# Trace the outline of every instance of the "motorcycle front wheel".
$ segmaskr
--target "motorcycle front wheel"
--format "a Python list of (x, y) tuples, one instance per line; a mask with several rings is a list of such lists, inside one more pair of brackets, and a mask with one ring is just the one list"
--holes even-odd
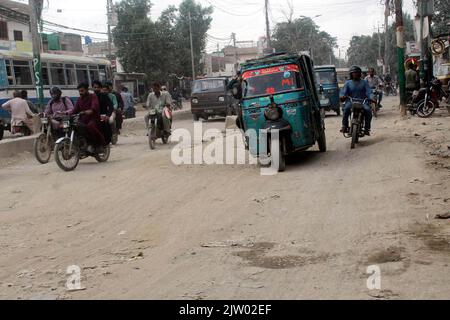
[(358, 124), (354, 124), (352, 128), (352, 136), (351, 149), (355, 149), (357, 143), (359, 142), (360, 128)]
[(60, 169), (64, 171), (69, 172), (75, 170), (79, 163), (80, 159), (80, 151), (78, 145), (74, 143), (70, 151), (70, 140), (66, 139), (56, 145), (54, 153), (56, 162)]
[(41, 134), (34, 142), (34, 154), (38, 162), (42, 164), (47, 164), (50, 160), (52, 152), (52, 141), (49, 139), (48, 143), (47, 140), (47, 135), (45, 134)]
[(434, 113), (436, 108), (433, 102), (431, 101), (426, 101), (428, 102), (423, 101), (419, 103), (419, 106), (417, 110), (417, 113), (420, 118), (426, 118), (431, 117)]
[(149, 146), (151, 150), (155, 150), (156, 148), (156, 140), (154, 138), (154, 128), (151, 128), (148, 130), (148, 134)]

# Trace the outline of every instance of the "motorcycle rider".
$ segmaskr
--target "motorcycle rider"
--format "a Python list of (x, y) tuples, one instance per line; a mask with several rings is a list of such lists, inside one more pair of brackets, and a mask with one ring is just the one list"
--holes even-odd
[(114, 88), (113, 84), (110, 82), (106, 82), (105, 85), (108, 93), (114, 95), (116, 99), (112, 99), (114, 104), (115, 112), (114, 116), (115, 124), (117, 130), (117, 134), (121, 135), (120, 134), (120, 130), (122, 129), (123, 121), (123, 117), (124, 107), (125, 105), (123, 100), (121, 94), (115, 91)]
[[(372, 89), (372, 90), (376, 90), (384, 86), (384, 84), (382, 80), (376, 73), (374, 68), (369, 68), (369, 73), (367, 77), (366, 76), (365, 81), (367, 81)], [(378, 90), (379, 94), (379, 108), (382, 108), (381, 103), (383, 99), (383, 92), (382, 90)]]
[(62, 90), (58, 87), (55, 86), (50, 89), (50, 93), (51, 99), (45, 108), (44, 113), (52, 119), (52, 128), (56, 131), (59, 127), (60, 121), (59, 117), (63, 115), (67, 115), (73, 111), (74, 107), (73, 103), (71, 99), (67, 97), (62, 97)]
[(113, 129), (110, 124), (109, 120), (113, 114), (115, 110), (114, 109), (113, 103), (109, 96), (102, 91), (103, 87), (102, 83), (96, 79), (92, 84), (93, 90), (97, 97), (99, 102), (101, 121), (100, 126), (101, 124), (102, 132), (104, 133), (105, 141), (108, 145), (112, 141)]
[[(164, 108), (166, 107), (170, 109), (172, 105), (172, 99), (170, 95), (167, 91), (161, 91), (161, 83), (155, 82), (152, 87), (153, 87), (153, 92), (149, 94), (146, 105), (146, 108), (150, 110), (156, 110), (158, 119), (158, 124), (160, 125), (159, 129), (165, 131), (169, 133), (171, 132), (171, 122), (166, 116), (163, 112)], [(145, 117), (145, 122), (147, 130), (149, 129), (150, 112)]]
[(90, 145), (88, 149), (89, 153), (94, 153), (94, 147), (98, 148), (102, 147), (106, 145), (105, 139), (100, 129), (100, 108), (99, 101), (96, 95), (89, 92), (89, 85), (86, 83), (80, 83), (77, 88), (80, 96), (76, 103), (75, 107), (70, 114), (81, 114), (80, 120), (86, 127), (87, 136), (87, 140)]
[[(341, 101), (345, 103), (343, 110), (344, 111), (343, 118), (343, 126), (341, 132), (344, 133), (349, 133), (349, 119), (351, 115), (352, 109), (352, 104), (348, 97), (365, 100), (366, 99), (373, 101), (372, 94), (372, 90), (368, 82), (362, 79), (362, 70), (359, 66), (354, 66), (350, 68), (350, 80), (347, 81), (341, 93)], [(365, 135), (370, 136), (371, 129), (372, 115), (372, 111), (370, 105), (364, 103), (365, 125)]]
[(33, 133), (34, 131), (32, 118), (36, 116), (30, 109), (28, 104), (26, 100), (22, 99), (20, 91), (14, 91), (13, 95), (13, 99), (10, 100), (2, 105), (2, 108), (10, 112), (11, 112), (11, 126), (12, 130), (15, 126), (20, 126), (23, 122), (27, 126), (29, 130)]

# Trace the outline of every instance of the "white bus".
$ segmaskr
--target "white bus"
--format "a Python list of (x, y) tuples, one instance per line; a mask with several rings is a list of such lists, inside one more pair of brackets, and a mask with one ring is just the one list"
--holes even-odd
[[(43, 53), (41, 56), (44, 87), (45, 104), (51, 99), (49, 89), (53, 86), (57, 86), (61, 88), (64, 96), (70, 97), (75, 102), (78, 96), (77, 85), (82, 82), (87, 82), (90, 86), (94, 80), (107, 81), (112, 81), (111, 63), (107, 60), (87, 57), (60, 55)], [(32, 61), (33, 57), (31, 53), (19, 53), (0, 50), (0, 105), (12, 98), (12, 95), (15, 90), (27, 90), (29, 99), (37, 105), (37, 96)]]

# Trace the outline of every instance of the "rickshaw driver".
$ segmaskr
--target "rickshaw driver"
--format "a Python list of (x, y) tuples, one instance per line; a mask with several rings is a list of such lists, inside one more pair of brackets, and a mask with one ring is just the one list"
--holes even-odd
[[(372, 90), (368, 82), (362, 79), (362, 68), (354, 66), (349, 70), (350, 76), (350, 80), (347, 81), (341, 93), (341, 101), (345, 103), (343, 110), (344, 111), (343, 120), (343, 126), (341, 132), (344, 133), (349, 133), (349, 119), (351, 115), (352, 109), (352, 103), (348, 99), (349, 97), (363, 100), (367, 99), (371, 102), (373, 101), (372, 96)], [(364, 103), (365, 123), (365, 135), (370, 136), (372, 117), (372, 111), (370, 105)]]

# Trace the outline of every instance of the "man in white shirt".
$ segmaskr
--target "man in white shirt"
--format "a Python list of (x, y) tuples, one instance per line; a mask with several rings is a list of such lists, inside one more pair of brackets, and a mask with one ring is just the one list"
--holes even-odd
[(15, 91), (12, 96), (15, 97), (2, 105), (2, 108), (10, 112), (11, 112), (11, 127), (20, 126), (22, 122), (25, 123), (32, 133), (34, 132), (33, 120), (31, 119), (36, 116), (30, 109), (27, 101), (21, 98), (21, 94), (19, 91)]

